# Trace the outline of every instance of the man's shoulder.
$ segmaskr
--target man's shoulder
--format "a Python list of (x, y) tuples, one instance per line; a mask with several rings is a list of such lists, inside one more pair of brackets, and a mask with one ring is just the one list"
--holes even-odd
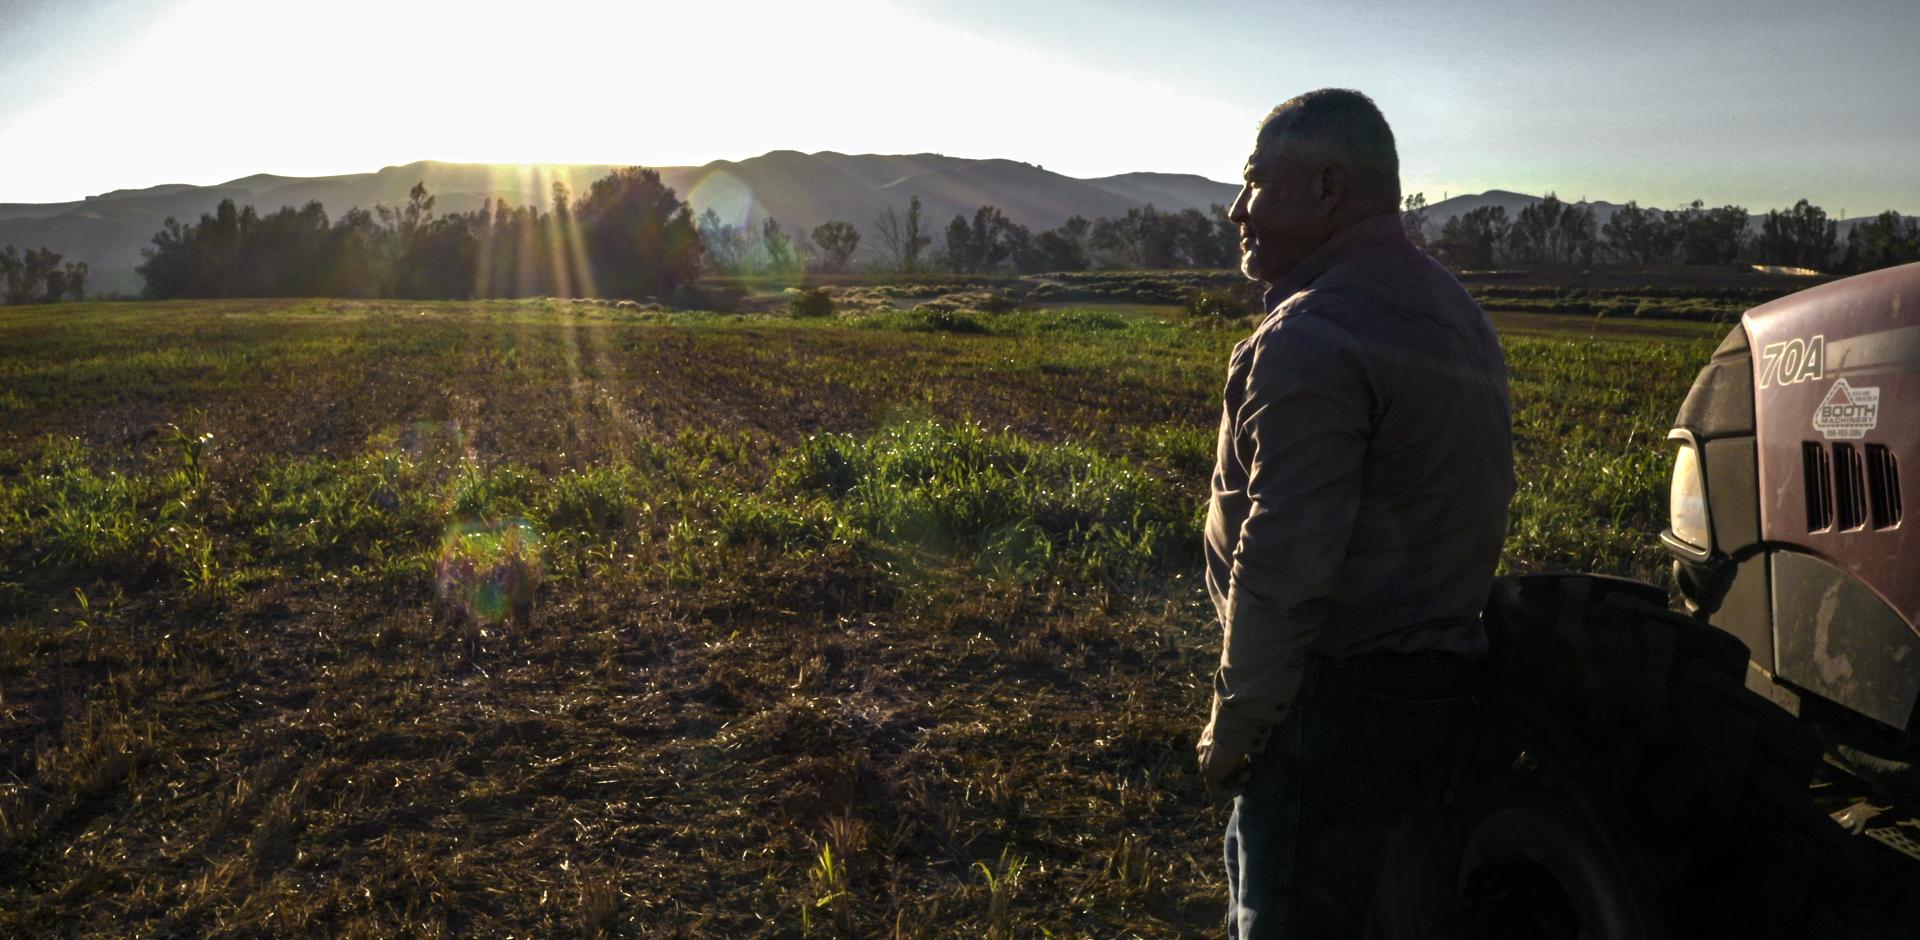
[(1280, 302), (1245, 342), (1256, 360), (1331, 355), (1360, 351), (1361, 344), (1355, 328), (1369, 313), (1364, 297), (1350, 296), (1346, 289), (1314, 286), (1298, 292)]
[(1255, 333), (1256, 341), (1270, 334), (1287, 333), (1307, 340), (1344, 338), (1351, 339), (1357, 327), (1386, 308), (1382, 298), (1370, 293), (1357, 284), (1316, 283), (1280, 301), (1261, 323)]
[(1423, 324), (1429, 328), (1459, 328), (1465, 320), (1484, 320), (1486, 315), (1464, 286), (1442, 265), (1409, 243), (1401, 250), (1381, 251), (1331, 269), (1310, 287), (1279, 305), (1292, 311), (1335, 319), (1347, 330), (1362, 339), (1379, 332), (1398, 334), (1411, 325)]

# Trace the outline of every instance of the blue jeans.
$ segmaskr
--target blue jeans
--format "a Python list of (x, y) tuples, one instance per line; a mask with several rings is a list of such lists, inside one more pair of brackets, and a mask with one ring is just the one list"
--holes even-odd
[(1251, 774), (1226, 827), (1225, 854), (1229, 889), (1228, 934), (1232, 939), (1360, 937), (1391, 836), (1427, 786), (1439, 779), (1474, 708), (1474, 665), (1436, 653), (1311, 659), (1293, 709), (1274, 731), (1265, 752), (1253, 756)]

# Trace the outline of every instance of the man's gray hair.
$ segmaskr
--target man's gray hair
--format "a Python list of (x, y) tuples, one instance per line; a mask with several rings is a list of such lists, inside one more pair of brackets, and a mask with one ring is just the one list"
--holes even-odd
[(1400, 189), (1397, 154), (1392, 130), (1374, 102), (1366, 95), (1353, 89), (1327, 88), (1301, 94), (1275, 107), (1262, 121), (1257, 141), (1261, 152), (1279, 144), (1273, 138), (1283, 131), (1289, 149), (1297, 154), (1303, 149), (1315, 157), (1339, 164), (1348, 170), (1356, 195), (1391, 198), (1394, 209), (1399, 207)]

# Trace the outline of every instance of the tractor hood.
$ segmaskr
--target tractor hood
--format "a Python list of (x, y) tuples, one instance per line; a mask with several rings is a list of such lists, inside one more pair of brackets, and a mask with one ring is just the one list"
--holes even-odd
[(1758, 458), (1761, 538), (1766, 542), (1803, 551), (1847, 572), (1912, 625), (1920, 621), (1920, 527), (1903, 524), (1900, 495), (1915, 488), (1901, 485), (1920, 465), (1920, 264), (1910, 264), (1829, 283), (1754, 308), (1742, 318), (1751, 351)]

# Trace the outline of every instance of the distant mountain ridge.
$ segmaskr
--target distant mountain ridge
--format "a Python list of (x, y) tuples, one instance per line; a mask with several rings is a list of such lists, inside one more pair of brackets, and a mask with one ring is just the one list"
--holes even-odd
[[(711, 208), (730, 222), (757, 224), (770, 215), (790, 233), (806, 232), (829, 219), (849, 222), (862, 229), (864, 250), (879, 248), (873, 221), (889, 207), (903, 216), (913, 196), (921, 198), (925, 231), (937, 240), (955, 214), (970, 216), (982, 204), (994, 205), (1013, 221), (1038, 231), (1059, 225), (1071, 216), (1116, 216), (1147, 205), (1170, 211), (1231, 203), (1238, 186), (1187, 174), (1133, 173), (1084, 181), (1015, 160), (958, 158), (935, 154), (885, 155), (779, 150), (741, 161), (716, 161), (697, 167), (659, 167), (661, 178), (699, 213)], [(65, 204), (0, 204), (0, 244), (49, 248), (92, 266), (91, 292), (136, 291), (142, 286), (133, 269), (168, 216), (189, 224), (227, 198), (265, 213), (318, 200), (335, 220), (351, 208), (403, 204), (414, 183), (425, 183), (440, 214), (477, 210), (487, 199), (548, 207), (554, 182), (563, 183), (576, 196), (616, 167), (588, 164), (508, 166), (420, 161), (372, 172), (323, 177), (289, 177), (262, 173), (210, 186), (175, 184), (112, 191)]]
[[(937, 244), (949, 220), (991, 203), (1015, 222), (1038, 231), (1057, 226), (1075, 214), (1092, 220), (1151, 205), (1168, 212), (1230, 204), (1239, 186), (1189, 174), (1137, 172), (1090, 179), (1074, 178), (1016, 160), (960, 158), (931, 153), (886, 155), (778, 150), (741, 161), (717, 160), (698, 167), (659, 167), (661, 178), (699, 213), (711, 208), (734, 224), (776, 218), (789, 233), (803, 233), (828, 220), (848, 221), (861, 229), (863, 254), (880, 247), (873, 220), (889, 208), (903, 215), (912, 196), (922, 199), (925, 231)], [(318, 200), (335, 220), (351, 208), (403, 204), (414, 184), (425, 183), (440, 214), (476, 210), (488, 199), (548, 207), (554, 182), (563, 183), (576, 196), (616, 168), (612, 165), (494, 165), (419, 161), (366, 173), (304, 178), (261, 173), (210, 186), (171, 184), (116, 190), (66, 203), (0, 203), (0, 245), (45, 246), (92, 267), (89, 289), (94, 293), (137, 292), (142, 284), (133, 269), (167, 216), (189, 224), (227, 198), (265, 213)], [(1543, 197), (1497, 189), (1447, 198), (1427, 207), (1428, 228), (1435, 235), (1448, 219), (1485, 206), (1501, 206), (1510, 220)], [(1620, 205), (1603, 201), (1581, 201), (1603, 226)], [(1844, 237), (1867, 216), (1838, 221), (1839, 237)], [(1757, 231), (1764, 214), (1753, 214), (1748, 229)]]

